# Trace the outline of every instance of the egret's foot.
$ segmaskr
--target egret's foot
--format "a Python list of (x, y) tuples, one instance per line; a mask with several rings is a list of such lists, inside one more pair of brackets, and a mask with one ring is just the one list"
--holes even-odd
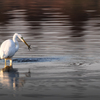
[(12, 66), (5, 66), (5, 67), (1, 69), (1, 71), (6, 72), (16, 72), (17, 70), (18, 69), (13, 69)]

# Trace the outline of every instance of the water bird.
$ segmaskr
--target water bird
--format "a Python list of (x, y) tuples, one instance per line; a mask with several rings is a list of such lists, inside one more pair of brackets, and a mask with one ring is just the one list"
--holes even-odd
[(0, 50), (0, 57), (1, 59), (5, 59), (5, 67), (3, 68), (7, 68), (6, 61), (6, 60), (10, 60), (10, 67), (9, 65), (8, 69), (11, 68), (12, 68), (12, 58), (17, 51), (18, 51), (19, 47), (19, 45), (17, 39), (18, 38), (24, 43), (27, 45), (29, 50), (31, 49), (30, 45), (28, 45), (24, 39), (21, 34), (16, 33), (13, 35), (13, 39), (8, 39), (4, 41), (1, 45)]

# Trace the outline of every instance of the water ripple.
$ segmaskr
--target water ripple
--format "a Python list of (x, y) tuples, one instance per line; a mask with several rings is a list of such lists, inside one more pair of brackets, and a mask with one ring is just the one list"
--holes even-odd
[(13, 62), (48, 62), (57, 61), (61, 60), (61, 58), (15, 58), (14, 57)]

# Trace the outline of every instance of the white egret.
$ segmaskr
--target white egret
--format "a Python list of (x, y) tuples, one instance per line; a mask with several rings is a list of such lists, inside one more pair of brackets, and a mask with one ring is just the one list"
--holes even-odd
[(1, 45), (0, 50), (0, 57), (1, 59), (5, 59), (5, 67), (4, 67), (5, 69), (7, 65), (6, 64), (6, 60), (10, 60), (10, 66), (12, 69), (12, 58), (17, 51), (18, 51), (19, 47), (19, 45), (17, 39), (18, 38), (28, 46), (28, 49), (32, 49), (30, 47), (30, 45), (28, 45), (20, 34), (16, 33), (13, 35), (13, 40), (9, 39), (5, 40)]

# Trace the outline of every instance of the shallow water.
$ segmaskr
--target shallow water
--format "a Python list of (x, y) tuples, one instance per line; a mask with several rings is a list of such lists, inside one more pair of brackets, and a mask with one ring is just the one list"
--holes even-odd
[[(13, 68), (17, 69), (17, 72), (6, 73), (0, 72), (0, 98), (5, 100), (9, 98), (12, 100), (22, 99), (29, 100), (56, 100), (54, 99), (61, 100), (67, 100), (65, 99), (72, 100), (100, 100), (100, 85), (99, 87), (100, 81), (100, 66), (99, 68), (100, 63), (99, 58), (100, 60), (100, 25), (99, 0), (85, 0), (51, 0), (49, 1), (45, 0), (41, 2), (40, 0), (27, 0), (29, 1), (9, 0), (4, 2), (1, 0), (0, 5), (2, 5), (0, 11), (0, 43), (7, 39), (12, 39), (14, 33), (16, 32), (21, 34), (25, 39), (27, 43), (31, 45), (31, 50), (29, 51), (26, 46), (19, 39), (19, 48), (18, 52), (14, 55), (13, 60)], [(0, 60), (0, 69), (4, 68), (4, 60)], [(9, 62), (6, 63), (9, 64)]]
[[(49, 99), (49, 100), (53, 99), (64, 100), (68, 99), (71, 100), (77, 99), (82, 100), (87, 100), (92, 99), (99, 100), (100, 96), (99, 97), (100, 87), (99, 85), (100, 81), (100, 69), (99, 64), (100, 64), (99, 60), (87, 59), (78, 60), (78, 61), (75, 59), (64, 57), (55, 58), (55, 60), (53, 56), (53, 58), (48, 58), (50, 60), (46, 60), (47, 58), (37, 58), (37, 61), (35, 57), (33, 61), (33, 62), (28, 61), (29, 58), (27, 58), (27, 62), (21, 62), (23, 58), (22, 58), (19, 63), (19, 58), (14, 59), (13, 63), (13, 67), (17, 69), (19, 71), (17, 72), (9, 72), (11, 73), (5, 72), (1, 72), (0, 75), (0, 84), (1, 88), (0, 89), (1, 93), (0, 95), (2, 99), (5, 99), (10, 98), (14, 100), (19, 99), (19, 98), (22, 99), (28, 100), (26, 99), (33, 100), (31, 99), (40, 100), (45, 100)], [(2, 60), (0, 68), (2, 68), (4, 65)]]

